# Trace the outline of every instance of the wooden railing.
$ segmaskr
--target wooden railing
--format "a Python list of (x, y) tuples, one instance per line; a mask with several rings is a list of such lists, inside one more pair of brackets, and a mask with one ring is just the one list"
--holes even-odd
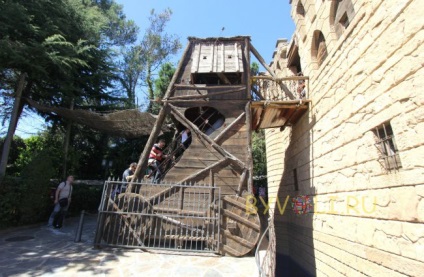
[(296, 76), (280, 78), (274, 78), (270, 76), (251, 76), (252, 92), (252, 99), (256, 101), (264, 100), (269, 101), (285, 101), (303, 99), (309, 99), (309, 77), (305, 76)]

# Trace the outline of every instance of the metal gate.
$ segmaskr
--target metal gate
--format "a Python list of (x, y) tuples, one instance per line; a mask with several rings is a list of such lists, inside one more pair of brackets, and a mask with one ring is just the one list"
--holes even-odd
[(126, 188), (126, 183), (119, 181), (106, 181), (99, 210), (95, 240), (94, 244), (97, 246), (104, 245), (120, 247), (197, 252), (207, 252), (218, 253), (220, 242), (220, 207), (219, 203), (220, 195), (220, 188), (208, 185), (190, 184), (154, 184), (145, 182), (137, 183), (132, 183), (130, 190)]

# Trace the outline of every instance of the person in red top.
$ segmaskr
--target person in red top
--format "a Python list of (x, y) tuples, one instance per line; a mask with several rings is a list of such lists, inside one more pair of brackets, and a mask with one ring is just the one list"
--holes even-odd
[(155, 143), (151, 150), (149, 157), (148, 164), (153, 170), (153, 183), (158, 183), (162, 176), (162, 172), (161, 165), (162, 161), (168, 157), (162, 153), (166, 145), (166, 143), (164, 139), (160, 139), (156, 145)]

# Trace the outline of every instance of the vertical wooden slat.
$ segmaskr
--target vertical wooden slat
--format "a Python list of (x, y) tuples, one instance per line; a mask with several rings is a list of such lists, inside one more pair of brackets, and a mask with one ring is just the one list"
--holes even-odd
[(210, 72), (214, 72), (214, 54), (215, 50), (215, 46), (214, 42), (211, 46), (211, 59)]
[(198, 48), (197, 46), (198, 52), (197, 58), (196, 71), (195, 70), (196, 74), (199, 70), (200, 63), (201, 59), (201, 54), (202, 44), (198, 44)]
[(246, 85), (246, 93), (247, 99), (251, 100), (251, 79), (250, 60), (250, 43), (249, 38), (245, 38), (244, 52), (245, 62), (245, 67)]
[(226, 44), (222, 43), (221, 50), (221, 72), (225, 72), (225, 45)]
[(234, 54), (235, 58), (235, 62), (236, 72), (240, 72), (239, 60), (238, 49), (238, 44), (236, 41), (234, 44), (234, 48), (235, 52)]

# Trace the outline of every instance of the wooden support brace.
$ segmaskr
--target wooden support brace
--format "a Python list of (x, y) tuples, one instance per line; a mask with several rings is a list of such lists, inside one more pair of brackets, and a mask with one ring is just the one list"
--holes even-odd
[(253, 192), (253, 169), (252, 148), (252, 137), (251, 139), (252, 133), (252, 119), (251, 102), (247, 102), (245, 107), (246, 119), (246, 123), (248, 136), (247, 141), (247, 156), (248, 158), (246, 163), (247, 165), (248, 173), (247, 180), (247, 184), (248, 192), (251, 193)]
[(215, 137), (214, 141), (218, 144), (222, 143), (221, 142), (221, 139), (223, 139), (224, 135), (230, 130), (234, 127), (234, 125), (238, 124), (240, 120), (244, 118), (245, 114), (245, 112), (244, 112), (241, 114), (232, 122), (219, 134)]
[(235, 165), (242, 169), (246, 168), (246, 165), (236, 157), (223, 148), (219, 145), (215, 143), (212, 139), (202, 132), (201, 132), (197, 126), (187, 119), (173, 106), (170, 103), (171, 112), (179, 121), (184, 123), (185, 125), (190, 127), (190, 128), (199, 138), (205, 142), (206, 142), (211, 146), (219, 153), (223, 156), (227, 158)]
[(275, 81), (276, 77), (274, 71), (268, 66), (262, 57), (253, 45), (250, 42), (250, 49), (253, 54), (269, 73), (273, 78)]
[[(168, 111), (167, 104), (165, 101), (164, 105), (160, 111), (158, 116), (154, 127), (152, 131), (140, 157), (135, 171), (132, 179), (127, 187), (126, 192), (131, 192), (132, 188), (133, 181), (141, 178), (141, 174), (144, 173), (147, 167), (147, 162), (149, 154), (154, 143), (161, 129), (164, 120)], [(185, 49), (181, 60), (180, 60), (176, 70), (170, 82), (166, 92), (165, 91), (164, 99), (168, 99), (171, 95), (172, 90), (178, 76), (179, 76), (183, 66), (185, 58), (190, 50), (190, 44), (188, 44)]]
[(237, 196), (241, 196), (242, 192), (242, 190), (244, 186), (246, 179), (248, 170), (246, 169), (244, 169), (243, 172), (240, 177), (240, 180), (237, 191)]
[[(128, 219), (121, 214), (120, 216), (121, 216), (125, 225), (130, 231), (130, 232), (132, 235), (137, 241), (143, 250), (144, 249), (146, 249), (142, 246), (144, 246), (143, 242), (142, 242), (139, 237), (141, 235), (138, 233), (132, 228), (130, 223), (128, 223)], [(115, 202), (109, 198), (108, 201), (108, 202), (112, 204), (114, 209), (119, 212), (122, 212), (121, 208), (120, 210), (119, 208)]]
[(224, 89), (235, 90), (240, 89), (244, 89), (247, 87), (244, 85), (212, 85), (201, 87), (193, 85), (187, 85), (175, 84), (175, 88), (177, 89), (194, 90), (201, 90), (220, 89)]
[[(165, 199), (178, 192), (181, 188), (180, 186), (173, 186), (160, 192), (146, 200), (149, 204), (150, 205), (155, 205), (159, 203)], [(224, 166), (229, 162), (227, 158), (225, 158), (221, 160), (185, 178), (179, 182), (177, 183), (184, 183), (192, 180), (199, 176), (208, 172), (209, 171), (221, 166)]]

